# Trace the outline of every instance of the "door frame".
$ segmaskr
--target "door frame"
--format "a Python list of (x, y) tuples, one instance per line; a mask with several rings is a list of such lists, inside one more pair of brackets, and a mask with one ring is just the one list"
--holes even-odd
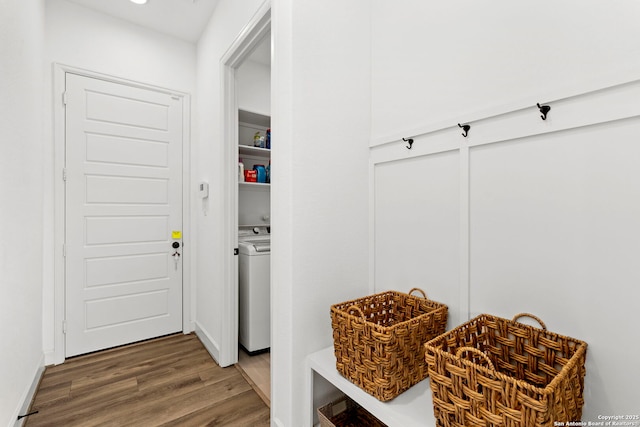
[[(223, 240), (224, 249), (223, 254), (224, 275), (221, 336), (218, 362), (222, 367), (237, 363), (238, 359), (238, 256), (234, 254), (234, 248), (237, 248), (238, 212), (238, 175), (237, 170), (238, 148), (238, 104), (236, 86), (236, 70), (271, 30), (271, 0), (265, 0), (222, 57), (220, 61), (221, 73), (221, 93), (222, 135), (226, 183), (223, 198), (226, 202), (224, 211), (223, 226), (224, 231)], [(271, 37), (271, 45), (273, 50), (273, 37)]]
[(82, 76), (154, 91), (180, 97), (183, 101), (182, 162), (182, 228), (183, 240), (182, 317), (182, 329), (184, 334), (194, 330), (192, 311), (195, 289), (191, 283), (193, 272), (196, 246), (195, 235), (191, 233), (191, 158), (192, 154), (190, 141), (191, 133), (191, 95), (188, 93), (157, 86), (58, 63), (53, 63), (53, 113), (54, 169), (54, 291), (53, 299), (54, 307), (54, 349), (49, 362), (55, 364), (63, 363), (66, 357), (65, 336), (64, 332), (66, 315), (65, 299), (66, 281), (64, 252), (65, 236), (65, 214), (66, 200), (63, 176), (66, 153), (66, 129), (64, 99), (66, 74), (74, 74)]

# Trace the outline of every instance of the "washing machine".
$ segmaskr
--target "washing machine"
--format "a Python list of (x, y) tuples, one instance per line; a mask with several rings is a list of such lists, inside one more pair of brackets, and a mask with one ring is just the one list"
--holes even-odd
[(239, 342), (249, 354), (264, 351), (270, 348), (270, 226), (240, 226), (238, 235), (239, 255), (238, 265), (239, 275)]

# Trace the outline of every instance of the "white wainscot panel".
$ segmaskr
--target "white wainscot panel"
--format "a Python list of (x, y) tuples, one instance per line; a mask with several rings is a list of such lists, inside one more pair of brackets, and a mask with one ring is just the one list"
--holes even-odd
[(135, 294), (118, 297), (93, 300), (87, 302), (85, 307), (86, 313), (86, 328), (91, 329), (122, 324), (128, 322), (168, 315), (168, 300), (169, 294), (168, 290), (159, 290), (159, 291)]
[(86, 223), (86, 244), (89, 245), (147, 242), (156, 242), (166, 240), (169, 233), (169, 216), (123, 216), (121, 217), (89, 217), (85, 219)]
[(164, 179), (129, 177), (102, 176), (96, 175), (88, 175), (86, 178), (86, 202), (90, 203), (133, 204), (167, 204), (169, 196), (169, 180)]
[(91, 91), (88, 90), (86, 94), (86, 116), (88, 120), (100, 121), (118, 125), (123, 125), (160, 130), (167, 130), (169, 126), (169, 106), (127, 97)]
[(147, 280), (159, 279), (168, 277), (168, 268), (169, 262), (167, 253), (154, 253), (150, 254), (110, 257), (106, 257), (87, 259), (85, 269), (85, 283), (87, 287), (91, 287)]
[(377, 293), (390, 289), (407, 292), (414, 286), (425, 290), (429, 298), (449, 305), (449, 326), (452, 326), (452, 319), (458, 319), (460, 264), (459, 250), (460, 204), (459, 156), (457, 151), (442, 153), (377, 164), (374, 168), (375, 204), (374, 208), (375, 270), (375, 288)]
[(119, 136), (94, 134), (88, 133), (86, 143), (86, 160), (90, 162), (157, 167), (168, 167), (168, 152), (169, 144), (165, 142), (136, 139), (123, 137)]
[[(470, 290), (471, 314), (489, 313), (508, 318), (521, 311), (534, 313), (543, 319), (551, 331), (581, 339), (589, 343), (583, 421), (597, 421), (597, 415), (638, 414), (640, 370), (629, 370), (640, 352), (637, 328), (640, 274), (638, 259), (640, 255), (640, 163), (640, 118), (622, 120), (478, 147), (470, 148)], [(619, 350), (620, 338), (635, 337), (625, 341), (624, 350)]]

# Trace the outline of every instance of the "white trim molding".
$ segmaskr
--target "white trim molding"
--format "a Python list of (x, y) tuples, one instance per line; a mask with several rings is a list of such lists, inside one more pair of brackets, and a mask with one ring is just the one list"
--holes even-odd
[(195, 330), (195, 333), (202, 343), (208, 352), (214, 359), (220, 366), (220, 347), (212, 337), (203, 329), (201, 327), (199, 323), (195, 322), (194, 326)]
[(536, 103), (545, 104), (563, 102), (581, 98), (590, 94), (601, 93), (622, 89), (637, 82), (636, 78), (609, 82), (591, 81), (578, 87), (568, 87), (561, 93), (553, 93), (541, 94), (538, 100), (526, 99), (521, 99), (505, 105), (500, 105), (477, 111), (436, 123), (427, 123), (387, 135), (372, 138), (370, 145), (373, 148), (395, 143), (402, 142), (402, 138), (413, 138), (436, 134), (444, 130), (458, 129), (456, 123), (475, 123), (492, 119), (515, 112), (536, 109)]

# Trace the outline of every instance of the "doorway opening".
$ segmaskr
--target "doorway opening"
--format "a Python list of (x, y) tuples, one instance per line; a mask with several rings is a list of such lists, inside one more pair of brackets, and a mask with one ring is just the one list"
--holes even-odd
[[(266, 173), (269, 167), (270, 151), (266, 146), (267, 130), (270, 126), (271, 14), (270, 2), (266, 0), (221, 59), (223, 110), (223, 141), (225, 153), (226, 176), (225, 199), (227, 206), (225, 213), (225, 240), (229, 249), (225, 254), (225, 284), (222, 335), (219, 355), (221, 367), (238, 363), (241, 353), (245, 370), (257, 390), (261, 388), (268, 401), (270, 392), (270, 364), (267, 358), (270, 340), (271, 285), (269, 268), (270, 248), (264, 241), (270, 237), (270, 184), (266, 182)], [(247, 339), (246, 323), (240, 328), (241, 322), (251, 322), (263, 327), (251, 331), (251, 343)], [(251, 270), (252, 282), (247, 286), (246, 277), (239, 278), (241, 270)], [(246, 237), (257, 237), (260, 243), (246, 244)], [(245, 233), (243, 238), (239, 239), (239, 232)], [(254, 307), (257, 299), (261, 307)]]

